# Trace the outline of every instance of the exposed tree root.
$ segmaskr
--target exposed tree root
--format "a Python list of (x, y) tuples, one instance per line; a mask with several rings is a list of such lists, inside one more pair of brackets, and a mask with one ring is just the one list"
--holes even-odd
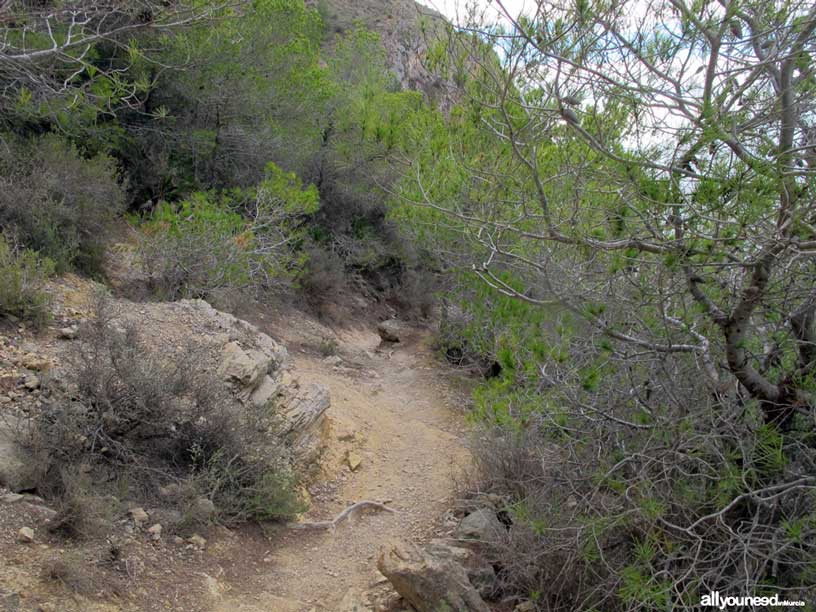
[(365, 509), (370, 509), (390, 512), (391, 513), (397, 513), (398, 511), (389, 507), (382, 503), (368, 500), (363, 500), (350, 506), (338, 514), (331, 520), (325, 521), (307, 522), (290, 525), (292, 529), (316, 530), (323, 529), (334, 530), (340, 524)]

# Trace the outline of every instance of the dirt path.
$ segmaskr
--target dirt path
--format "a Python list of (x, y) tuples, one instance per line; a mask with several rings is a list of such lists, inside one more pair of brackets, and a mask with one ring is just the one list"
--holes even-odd
[[(301, 611), (355, 609), (347, 604), (358, 599), (358, 593), (377, 583), (376, 557), (379, 547), (391, 538), (425, 539), (446, 529), (440, 519), (453, 502), (455, 475), (468, 458), (464, 445), (465, 428), (461, 408), (465, 399), (464, 386), (435, 361), (428, 346), (428, 334), (419, 332), (411, 341), (379, 349), (379, 337), (370, 330), (333, 334), (340, 363), (332, 364), (313, 351), (298, 349), (326, 339), (326, 331), (305, 320), (294, 325), (290, 320), (285, 328), (265, 328), (289, 345), (293, 356), (293, 373), (305, 382), (318, 382), (330, 388), (332, 403), (328, 413), (330, 447), (324, 461), (328, 479), (312, 488), (312, 507), (305, 520), (328, 520), (355, 501), (368, 500), (387, 501), (398, 513), (366, 513), (332, 532), (287, 530), (269, 543), (270, 553), (265, 559), (268, 568), (253, 579), (257, 587), (248, 596), (235, 589), (222, 593), (217, 586), (213, 589), (216, 612)], [(350, 469), (347, 458), (349, 452), (356, 453), (362, 461), (356, 472)]]

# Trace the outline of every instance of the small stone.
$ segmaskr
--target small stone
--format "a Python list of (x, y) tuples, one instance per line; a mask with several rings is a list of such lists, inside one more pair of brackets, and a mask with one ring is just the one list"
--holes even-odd
[(166, 499), (171, 499), (179, 495), (181, 491), (181, 488), (178, 484), (172, 483), (165, 486), (160, 486), (158, 489), (159, 496)]
[(347, 455), (346, 459), (348, 466), (351, 471), (357, 471), (360, 467), (362, 463), (362, 458), (357, 452), (351, 451)]
[(323, 362), (330, 366), (336, 366), (342, 364), (342, 358), (336, 355), (332, 355), (324, 358)]
[(141, 507), (137, 507), (132, 509), (128, 512), (136, 526), (140, 527), (146, 523), (149, 519), (149, 516), (145, 510)]
[(389, 319), (380, 323), (377, 328), (378, 333), (383, 341), (394, 343), (400, 342), (401, 331), (401, 326), (399, 322), (393, 319)]
[(35, 535), (33, 530), (29, 527), (23, 527), (19, 530), (17, 539), (19, 543), (28, 544), (35, 542)]
[(534, 612), (535, 608), (533, 603), (529, 601), (526, 601), (519, 604), (515, 607), (513, 612)]
[(162, 525), (158, 523), (153, 525), (147, 530), (152, 540), (157, 541), (161, 539), (162, 529)]
[(174, 536), (172, 539), (173, 544), (178, 545), (183, 545), (184, 543), (184, 539), (179, 536)]
[(198, 534), (193, 534), (187, 541), (197, 549), (202, 550), (207, 546), (207, 540)]
[(73, 340), (77, 338), (78, 334), (78, 328), (75, 326), (68, 326), (70, 327), (61, 328), (58, 333), (61, 339), (69, 340)]
[(51, 363), (44, 357), (36, 355), (32, 353), (27, 353), (22, 360), (22, 365), (29, 370), (40, 371), (47, 370)]
[(9, 493), (0, 497), (0, 502), (7, 504), (12, 504), (24, 500), (25, 496), (21, 494), (13, 493)]
[(197, 521), (206, 522), (212, 517), (215, 512), (215, 506), (212, 501), (204, 497), (199, 497), (194, 500), (190, 509), (190, 513), (192, 518)]
[(25, 388), (30, 391), (33, 391), (39, 388), (41, 384), (40, 379), (36, 376), (31, 376), (26, 379), (24, 384)]

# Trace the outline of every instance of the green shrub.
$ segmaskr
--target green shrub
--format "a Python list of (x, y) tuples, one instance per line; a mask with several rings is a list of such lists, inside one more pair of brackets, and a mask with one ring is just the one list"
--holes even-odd
[(182, 297), (203, 297), (213, 290), (229, 287), (241, 288), (249, 285), (251, 278), (252, 253), (246, 248), (253, 239), (244, 219), (222, 202), (216, 201), (209, 194), (199, 193), (176, 206), (164, 203), (156, 209), (151, 220), (143, 225), (143, 237), (140, 243), (140, 255), (153, 290), (160, 297), (173, 300)]
[(49, 308), (50, 302), (48, 295), (42, 287), (55, 268), (49, 259), (41, 257), (31, 250), (16, 250), (4, 235), (0, 233), (0, 314), (14, 316), (31, 321), (37, 326), (43, 325), (50, 316)]
[(231, 191), (219, 194), (213, 192), (199, 193), (176, 205), (162, 203), (143, 226), (140, 254), (154, 292), (164, 298), (203, 297), (218, 289), (244, 288), (267, 289), (288, 278), (297, 261), (296, 246), (301, 237), (300, 218), (317, 210), (318, 199), (316, 190), (311, 186), (304, 188), (295, 175), (283, 171), (273, 164), (268, 164), (264, 181), (252, 189)]

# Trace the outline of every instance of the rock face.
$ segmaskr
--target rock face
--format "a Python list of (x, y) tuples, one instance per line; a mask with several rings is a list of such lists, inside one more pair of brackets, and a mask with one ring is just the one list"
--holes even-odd
[(287, 385), (283, 386), (279, 396), (278, 407), (284, 422), (283, 432), (287, 437), (294, 454), (299, 461), (307, 463), (316, 460), (320, 452), (325, 435), (325, 413), (330, 405), (330, 398), (328, 390), (321, 385), (312, 383), (302, 387), (298, 381), (294, 380)]
[[(446, 21), (442, 15), (432, 9), (413, 0), (324, 0), (323, 17), (331, 34), (330, 46), (335, 37), (353, 29), (355, 22), (362, 22), (367, 28), (380, 35), (386, 53), (388, 64), (399, 84), (404, 88), (423, 92), (431, 102), (443, 109), (449, 108), (459, 95), (458, 88), (451, 79), (446, 79), (428, 69), (425, 60), (431, 45), (445, 34)], [(307, 0), (307, 5), (318, 6), (322, 3), (318, 0)]]
[(226, 381), (234, 382), (245, 388), (254, 389), (262, 375), (266, 375), (271, 365), (271, 357), (259, 351), (245, 350), (236, 342), (229, 342), (222, 349), (222, 363), (220, 371)]
[(445, 556), (428, 549), (423, 550), (412, 544), (403, 542), (396, 542), (384, 546), (380, 551), (377, 564), (379, 570), (390, 581), (397, 592), (419, 612), (435, 612), (442, 609), (458, 612), (491, 612), (489, 608), (469, 579), (465, 569), (449, 556)]

